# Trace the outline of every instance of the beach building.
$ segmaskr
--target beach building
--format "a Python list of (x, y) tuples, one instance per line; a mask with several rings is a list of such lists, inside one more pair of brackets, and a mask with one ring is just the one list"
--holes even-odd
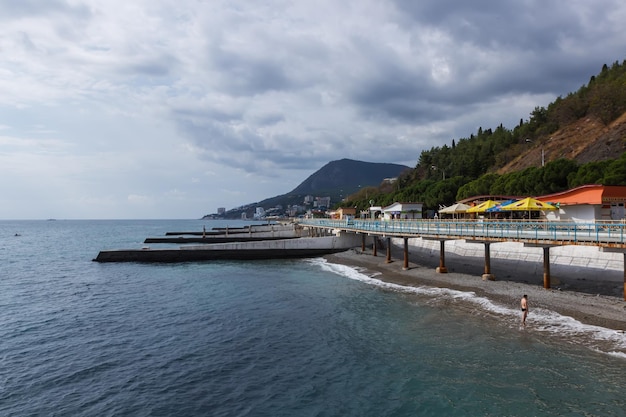
[(360, 218), (363, 219), (378, 219), (382, 217), (382, 206), (371, 206), (367, 209), (363, 210), (360, 211)]
[(382, 213), (385, 220), (396, 219), (422, 219), (422, 213), (423, 203), (408, 203), (396, 202), (386, 207), (382, 208)]
[(561, 220), (578, 222), (613, 221), (624, 221), (626, 214), (625, 208), (626, 200), (626, 186), (585, 185), (565, 191), (537, 197), (541, 201), (549, 202), (557, 206), (559, 209), (545, 213), (547, 220)]
[(371, 206), (369, 210), (370, 214), (370, 218), (375, 219), (381, 218), (382, 216), (382, 210), (383, 210), (382, 206)]
[(331, 219), (348, 219), (352, 218), (353, 219), (356, 215), (356, 207), (341, 207), (336, 210), (329, 213)]
[[(526, 212), (522, 210), (511, 211), (504, 206), (516, 200), (522, 200), (523, 197), (485, 195), (471, 197), (458, 201), (457, 204), (466, 204), (472, 207), (465, 212), (480, 217), (498, 217), (507, 213), (512, 216), (518, 217), (544, 219), (551, 221), (570, 221), (584, 223), (600, 221), (624, 221), (626, 217), (626, 186), (609, 186), (593, 185), (585, 185), (564, 191), (535, 197), (535, 199), (556, 206), (557, 210), (543, 210), (539, 207), (532, 208), (531, 211)], [(485, 207), (480, 209), (481, 204)]]

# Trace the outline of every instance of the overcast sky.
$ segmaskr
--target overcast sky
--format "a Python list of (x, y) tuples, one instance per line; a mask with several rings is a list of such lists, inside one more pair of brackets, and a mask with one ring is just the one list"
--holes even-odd
[(0, 0), (0, 219), (193, 218), (286, 193), (330, 161), (344, 158), (415, 166), (421, 151), (499, 124), (511, 129), (534, 109), (580, 88), (606, 64), (626, 59), (626, 3), (622, 0), (541, 0), (511, 1), (489, 0), (291, 0), (238, 1), (195, 0)]

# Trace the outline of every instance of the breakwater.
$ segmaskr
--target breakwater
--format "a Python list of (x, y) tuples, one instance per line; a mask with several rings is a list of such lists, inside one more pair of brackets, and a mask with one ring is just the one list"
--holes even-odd
[(360, 235), (351, 232), (325, 231), (324, 235), (310, 237), (295, 225), (282, 225), (281, 227), (268, 230), (264, 228), (258, 231), (253, 229), (244, 235), (228, 236), (224, 233), (220, 235), (212, 235), (203, 237), (149, 238), (145, 242), (169, 243), (180, 242), (201, 244), (187, 244), (174, 248), (154, 248), (147, 246), (137, 249), (126, 249), (104, 250), (100, 251), (94, 261), (99, 262), (159, 262), (168, 263), (202, 261), (226, 259), (235, 260), (276, 259), (314, 257), (346, 250), (358, 246), (362, 240)]

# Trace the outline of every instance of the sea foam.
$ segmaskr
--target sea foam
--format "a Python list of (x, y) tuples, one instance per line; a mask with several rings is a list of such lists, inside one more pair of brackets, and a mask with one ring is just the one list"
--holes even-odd
[[(564, 342), (584, 346), (596, 351), (626, 360), (626, 332), (583, 323), (569, 316), (563, 315), (548, 309), (534, 308), (529, 316), (526, 330), (560, 339)], [(376, 278), (382, 273), (373, 273), (368, 275), (369, 271), (365, 269), (327, 262), (324, 258), (316, 258), (309, 261), (326, 271), (385, 289), (430, 297), (434, 299), (441, 299), (452, 300), (470, 303), (478, 306), (486, 312), (502, 317), (509, 323), (510, 327), (519, 326), (520, 313), (519, 309), (500, 305), (485, 297), (477, 296), (474, 292), (427, 286), (409, 286), (386, 282)]]

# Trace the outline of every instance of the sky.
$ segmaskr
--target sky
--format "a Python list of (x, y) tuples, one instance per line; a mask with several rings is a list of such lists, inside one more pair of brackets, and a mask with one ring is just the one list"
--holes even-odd
[(328, 162), (344, 158), (415, 166), (421, 152), (473, 134), (480, 128), (514, 127), (535, 109), (579, 89), (606, 64), (626, 60), (626, 3), (622, 0), (473, 0), (262, 0), (0, 0), (0, 219), (191, 219), (289, 192)]

